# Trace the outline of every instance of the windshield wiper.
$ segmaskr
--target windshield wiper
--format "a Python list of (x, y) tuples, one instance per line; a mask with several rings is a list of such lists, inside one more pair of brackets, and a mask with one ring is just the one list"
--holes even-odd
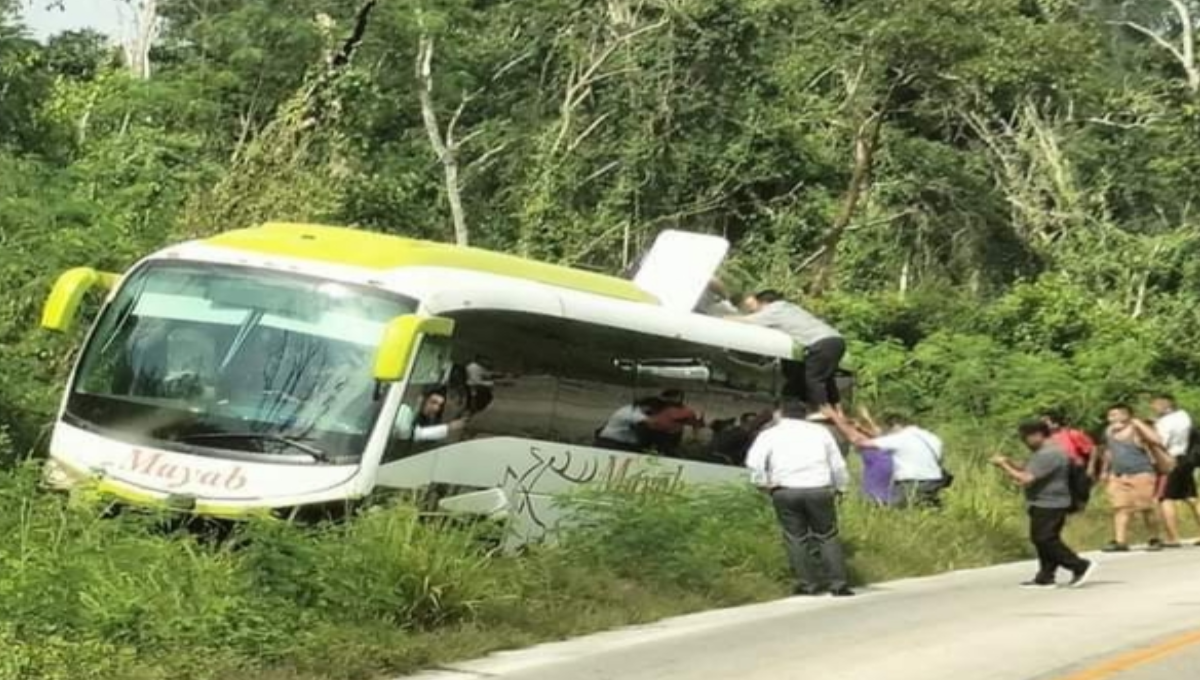
[(205, 433), (187, 434), (176, 438), (176, 440), (182, 442), (210, 440), (256, 440), (283, 444), (306, 453), (318, 462), (327, 463), (331, 460), (327, 452), (317, 447), (299, 440), (281, 435), (268, 433), (242, 432), (230, 432), (228, 433)]

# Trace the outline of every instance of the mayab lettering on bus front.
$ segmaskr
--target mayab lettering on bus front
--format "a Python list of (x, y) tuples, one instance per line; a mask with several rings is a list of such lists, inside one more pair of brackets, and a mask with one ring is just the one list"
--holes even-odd
[(195, 481), (196, 485), (215, 489), (222, 488), (229, 491), (236, 491), (245, 487), (248, 481), (241, 466), (234, 466), (226, 472), (212, 470), (204, 471), (181, 464), (164, 461), (162, 452), (149, 452), (139, 449), (134, 449), (126, 467), (127, 470), (143, 475), (164, 480), (166, 488), (174, 490), (182, 488)]

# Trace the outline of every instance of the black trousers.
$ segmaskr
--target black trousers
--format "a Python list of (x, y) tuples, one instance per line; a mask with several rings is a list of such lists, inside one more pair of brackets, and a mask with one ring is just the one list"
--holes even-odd
[(943, 481), (938, 481), (895, 480), (892, 485), (893, 497), (892, 506), (898, 508), (942, 508), (942, 503), (940, 496), (943, 486)]
[(1075, 574), (1081, 573), (1088, 566), (1088, 562), (1080, 557), (1064, 543), (1061, 536), (1068, 513), (1067, 509), (1058, 509), (1031, 507), (1029, 511), (1030, 523), (1030, 538), (1036, 550), (1039, 562), (1039, 570), (1035, 580), (1041, 583), (1053, 583), (1058, 568), (1063, 568)]
[(782, 367), (786, 383), (784, 391), (785, 396), (802, 399), (813, 408), (828, 404), (837, 405), (841, 400), (836, 378), (836, 372), (846, 352), (846, 343), (841, 337), (832, 337), (818, 341), (807, 348), (804, 362), (784, 361)]
[(791, 568), (799, 586), (806, 589), (824, 586), (837, 589), (848, 585), (848, 574), (843, 546), (838, 536), (836, 497), (832, 489), (802, 489), (778, 488), (772, 492), (771, 497), (782, 532)]

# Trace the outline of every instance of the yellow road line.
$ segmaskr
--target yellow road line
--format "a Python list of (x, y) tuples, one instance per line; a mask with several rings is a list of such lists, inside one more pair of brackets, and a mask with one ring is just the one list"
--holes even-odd
[(1125, 671), (1168, 657), (1200, 642), (1200, 631), (1194, 631), (1164, 641), (1151, 646), (1131, 651), (1106, 661), (1098, 665), (1063, 677), (1058, 680), (1104, 680)]

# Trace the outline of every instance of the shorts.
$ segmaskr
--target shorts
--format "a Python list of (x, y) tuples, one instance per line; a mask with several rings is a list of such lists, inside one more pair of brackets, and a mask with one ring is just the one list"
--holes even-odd
[(1142, 473), (1132, 475), (1112, 476), (1109, 480), (1107, 488), (1108, 497), (1113, 510), (1146, 510), (1154, 508), (1158, 498), (1158, 475), (1151, 473)]
[(1167, 477), (1163, 490), (1160, 496), (1160, 500), (1190, 500), (1198, 497), (1195, 475), (1195, 467), (1178, 460), (1177, 465)]

